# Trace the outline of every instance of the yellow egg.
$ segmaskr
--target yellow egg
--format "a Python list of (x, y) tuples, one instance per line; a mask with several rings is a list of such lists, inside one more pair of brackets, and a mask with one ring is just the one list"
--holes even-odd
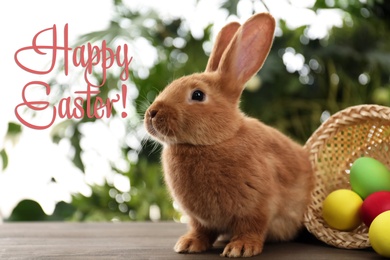
[(347, 189), (340, 189), (332, 192), (326, 197), (323, 203), (322, 215), (325, 221), (329, 226), (338, 230), (345, 231), (349, 231), (354, 229), (361, 224), (360, 211), (363, 201), (359, 195), (352, 191)]
[(380, 255), (384, 257), (389, 257), (390, 259), (390, 211), (385, 211), (376, 217), (371, 224), (369, 230), (369, 237), (372, 248)]

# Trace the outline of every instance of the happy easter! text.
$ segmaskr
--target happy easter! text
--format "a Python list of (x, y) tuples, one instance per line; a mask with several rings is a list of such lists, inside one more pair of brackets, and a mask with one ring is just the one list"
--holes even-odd
[[(123, 83), (129, 79), (129, 67), (132, 61), (133, 57), (128, 54), (129, 50), (127, 44), (120, 45), (113, 49), (108, 46), (104, 39), (99, 46), (90, 43), (72, 48), (69, 46), (68, 35), (68, 24), (65, 24), (63, 32), (63, 43), (58, 43), (57, 29), (56, 25), (38, 32), (33, 38), (31, 46), (24, 47), (17, 50), (14, 56), (16, 64), (25, 71), (37, 75), (43, 75), (52, 72), (56, 64), (62, 56), (64, 74), (68, 77), (70, 65), (83, 69), (84, 79), (87, 85), (86, 90), (73, 92), (78, 95), (76, 98), (66, 97), (62, 98), (57, 105), (53, 105), (52, 109), (53, 111), (52, 116), (47, 123), (41, 125), (31, 122), (23, 117), (22, 107), (38, 112), (48, 109), (50, 105), (50, 101), (34, 100), (28, 99), (27, 93), (29, 89), (38, 86), (43, 87), (44, 95), (50, 96), (51, 91), (51, 87), (48, 83), (38, 80), (29, 82), (22, 88), (22, 102), (15, 107), (15, 115), (22, 124), (34, 129), (45, 129), (53, 125), (57, 116), (61, 118), (72, 118), (79, 119), (85, 116), (98, 119), (104, 117), (110, 117), (112, 114), (112, 108), (114, 103), (122, 101), (123, 108), (126, 108), (127, 85)], [(100, 88), (103, 87), (107, 79), (107, 71), (114, 65), (118, 66), (121, 70), (120, 75), (120, 80), (122, 81), (121, 94), (116, 94), (114, 98), (108, 98), (104, 99), (99, 96)], [(51, 56), (51, 60), (49, 60), (49, 68), (45, 70), (39, 70), (35, 68), (31, 68), (24, 64), (21, 57), (23, 52), (32, 52), (37, 55), (44, 55)], [(40, 45), (38, 42), (44, 33), (51, 33), (51, 43), (47, 45)], [(98, 70), (101, 75), (101, 82), (97, 83), (93, 83), (93, 73)], [(127, 112), (121, 112), (122, 119), (127, 116)]]

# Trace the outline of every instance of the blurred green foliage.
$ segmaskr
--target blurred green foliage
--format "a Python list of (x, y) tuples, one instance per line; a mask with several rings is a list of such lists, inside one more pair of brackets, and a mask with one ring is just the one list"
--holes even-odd
[[(390, 106), (390, 1), (380, 0), (336, 0), (330, 1), (318, 0), (310, 9), (318, 14), (324, 10), (337, 10), (342, 13), (342, 27), (333, 27), (327, 36), (319, 39), (310, 36), (310, 25), (290, 29), (283, 19), (277, 23), (280, 29), (266, 63), (255, 79), (250, 82), (248, 88), (244, 91), (241, 106), (246, 113), (280, 129), (303, 144), (320, 124), (326, 114), (332, 114), (349, 106), (366, 103), (375, 103)], [(115, 11), (109, 27), (105, 30), (84, 35), (77, 44), (106, 40), (108, 45), (113, 48), (118, 39), (130, 43), (141, 38), (156, 50), (157, 58), (153, 66), (146, 69), (140, 65), (131, 71), (131, 84), (138, 89), (139, 95), (131, 102), (137, 113), (126, 121), (126, 136), (134, 135), (142, 123), (142, 114), (158, 93), (172, 80), (183, 75), (204, 70), (207, 60), (207, 46), (211, 40), (212, 25), (205, 28), (203, 37), (195, 39), (188, 28), (188, 21), (184, 19), (161, 19), (156, 11), (150, 10), (140, 12), (128, 9), (120, 0), (115, 0)], [(174, 208), (164, 185), (159, 159), (159, 147), (151, 141), (143, 140), (143, 150), (130, 147), (124, 143), (122, 147), (122, 157), (130, 166), (127, 171), (120, 170), (112, 164), (112, 170), (127, 177), (130, 181), (131, 187), (129, 192), (121, 192), (109, 180), (102, 186), (96, 185), (92, 187), (92, 195), (88, 197), (80, 194), (74, 194), (72, 203), (56, 218), (77, 221), (138, 220), (151, 220), (150, 210), (152, 205), (159, 206), (161, 219), (179, 219), (180, 215)], [(85, 117), (81, 120), (68, 120), (53, 128), (53, 141), (57, 143), (68, 138), (74, 151), (71, 158), (75, 165), (84, 172), (83, 149), (81, 142), (84, 137), (81, 130), (83, 124), (92, 123), (96, 120)], [(119, 75), (109, 71), (107, 80), (99, 95), (104, 99), (108, 97), (111, 90), (120, 88)], [(237, 15), (237, 1), (223, 1), (220, 6), (232, 15)], [(287, 55), (302, 61), (303, 65), (297, 69), (290, 69), (286, 61)], [(22, 212), (19, 205), (9, 220), (20, 220)], [(128, 155), (134, 152), (138, 154), (137, 160), (130, 160)], [(7, 158), (3, 149), (0, 153), (6, 167)], [(262, 4), (261, 0), (253, 0), (254, 7), (256, 2)], [(96, 79), (101, 81), (100, 75), (95, 75)], [(114, 115), (122, 112), (114, 110)], [(47, 220), (47, 215), (39, 218)], [(57, 84), (54, 78), (51, 85)]]
[[(15, 144), (17, 141), (22, 131), (21, 125), (18, 124), (13, 122), (8, 122), (7, 132), (6, 133), (5, 140), (9, 141)], [(8, 156), (5, 148), (2, 148), (0, 151), (0, 156), (2, 168), (2, 170), (6, 169), (8, 165)]]
[(72, 217), (75, 211), (75, 207), (73, 205), (63, 202), (57, 203), (56, 207), (53, 213), (49, 216), (45, 214), (40, 204), (32, 200), (27, 199), (20, 201), (17, 205), (13, 210), (11, 216), (6, 221), (60, 221)]

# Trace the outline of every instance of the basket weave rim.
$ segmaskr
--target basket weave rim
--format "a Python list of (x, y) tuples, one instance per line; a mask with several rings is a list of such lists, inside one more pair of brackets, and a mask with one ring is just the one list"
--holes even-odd
[(311, 136), (307, 141), (304, 147), (312, 151), (313, 148), (323, 144), (328, 135), (337, 131), (338, 131), (339, 126), (346, 126), (355, 124), (365, 120), (370, 119), (390, 120), (390, 108), (388, 107), (377, 105), (373, 105), (359, 105), (350, 107), (340, 111), (334, 114), (327, 119)]

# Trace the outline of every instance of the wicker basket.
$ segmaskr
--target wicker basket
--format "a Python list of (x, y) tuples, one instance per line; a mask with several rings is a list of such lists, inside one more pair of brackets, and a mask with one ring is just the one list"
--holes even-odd
[(312, 196), (312, 201), (305, 215), (305, 225), (309, 232), (316, 236), (318, 239), (330, 245), (341, 248), (354, 249), (369, 247), (368, 228), (363, 224), (354, 230), (349, 232), (338, 231), (327, 226), (322, 217), (322, 203), (326, 196), (331, 192), (337, 189), (345, 188), (350, 189), (349, 178), (349, 170), (354, 160), (362, 156), (368, 156), (377, 159), (389, 167), (390, 165), (390, 108), (376, 105), (361, 105), (348, 108), (333, 115), (320, 126), (313, 134), (307, 142), (305, 146), (310, 152), (310, 159), (315, 172), (316, 184)]

